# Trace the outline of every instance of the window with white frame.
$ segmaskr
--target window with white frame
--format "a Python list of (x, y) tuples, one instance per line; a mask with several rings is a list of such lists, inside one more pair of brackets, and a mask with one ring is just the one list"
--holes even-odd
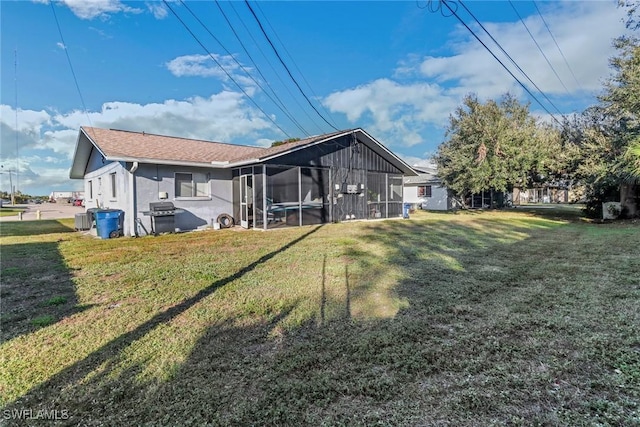
[(210, 197), (209, 184), (209, 180), (207, 174), (201, 173), (175, 173), (175, 197)]
[(423, 186), (419, 186), (417, 187), (418, 197), (432, 197), (432, 186), (430, 185), (425, 185)]
[(88, 182), (88, 193), (90, 201), (92, 198), (93, 200), (93, 182), (94, 181), (90, 180)]
[(111, 198), (115, 199), (117, 196), (117, 188), (116, 183), (117, 185), (116, 173), (111, 173), (110, 176), (111, 196)]

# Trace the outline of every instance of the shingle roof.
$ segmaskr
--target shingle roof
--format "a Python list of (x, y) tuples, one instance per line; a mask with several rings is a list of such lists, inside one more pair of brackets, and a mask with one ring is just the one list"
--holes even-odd
[(338, 131), (333, 133), (315, 136), (269, 148), (215, 142), (128, 131), (90, 127), (81, 127), (70, 172), (70, 178), (82, 178), (93, 147), (97, 148), (108, 161), (134, 161), (164, 164), (223, 167), (236, 167), (246, 164), (265, 161), (274, 157), (352, 133), (358, 133), (364, 143), (408, 175), (417, 174), (411, 167), (360, 128), (356, 129)]
[(261, 160), (284, 152), (289, 151), (319, 142), (320, 141), (332, 138), (339, 135), (351, 132), (351, 130), (342, 130), (344, 131), (339, 131), (328, 134), (312, 136), (298, 141), (289, 142), (273, 147), (265, 148), (258, 152), (252, 153), (249, 155), (234, 159), (235, 162), (239, 161), (248, 160), (254, 158)]
[(265, 148), (230, 144), (143, 133), (91, 127), (81, 127), (84, 132), (107, 158), (122, 159), (122, 158), (153, 159), (169, 161), (207, 163), (216, 162), (228, 162), (237, 158), (254, 157), (265, 150)]

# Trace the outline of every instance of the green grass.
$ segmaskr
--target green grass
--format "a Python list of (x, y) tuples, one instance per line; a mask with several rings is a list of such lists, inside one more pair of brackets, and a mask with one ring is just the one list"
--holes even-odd
[(67, 298), (63, 296), (54, 296), (47, 300), (46, 304), (51, 306), (55, 306), (64, 304), (67, 302)]
[(26, 210), (24, 209), (10, 208), (2, 207), (4, 208), (0, 208), (0, 217), (9, 216), (17, 216), (19, 212), (23, 212)]
[[(68, 230), (73, 223), (50, 223), (30, 233), (26, 223), (0, 228), (2, 257), (2, 330), (0, 392), (5, 409), (68, 409), (67, 425), (442, 425), (468, 426), (485, 425), (640, 425), (640, 224), (632, 221), (593, 225), (572, 212), (517, 209), (505, 212), (433, 213), (417, 212), (408, 220), (345, 223), (263, 232), (224, 230), (131, 239), (93, 239)], [(50, 315), (49, 325), (33, 325), (32, 320)]]
[(50, 315), (43, 315), (35, 318), (31, 320), (32, 325), (33, 325), (37, 327), (43, 327), (48, 326), (54, 323), (54, 317)]

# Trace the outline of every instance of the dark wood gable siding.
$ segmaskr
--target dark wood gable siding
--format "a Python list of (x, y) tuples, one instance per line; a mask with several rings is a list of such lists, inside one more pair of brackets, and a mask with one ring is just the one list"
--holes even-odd
[[(341, 137), (312, 146), (266, 161), (265, 164), (270, 165), (312, 167), (319, 167), (331, 169), (331, 191), (336, 201), (332, 209), (333, 220), (344, 220), (348, 217), (355, 219), (364, 219), (368, 217), (368, 211), (367, 198), (369, 183), (367, 182), (369, 174), (384, 174), (402, 176), (403, 172), (383, 157), (361, 142), (354, 143), (353, 135), (346, 135)], [(359, 188), (364, 184), (364, 189), (355, 194), (348, 194), (340, 190), (335, 190), (336, 184), (340, 189), (344, 185), (355, 185)]]
[(402, 171), (397, 168), (366, 145), (360, 142), (356, 144), (352, 144), (353, 138), (350, 134), (337, 139), (322, 143), (281, 156), (264, 163), (271, 164), (298, 166), (308, 166), (338, 168), (350, 170), (365, 170), (371, 172), (379, 172), (397, 174), (402, 175)]

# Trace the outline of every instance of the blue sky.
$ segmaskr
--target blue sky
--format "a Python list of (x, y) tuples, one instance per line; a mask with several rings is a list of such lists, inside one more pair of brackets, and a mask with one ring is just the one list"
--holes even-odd
[(262, 1), (249, 3), (287, 66), (318, 113), (312, 109), (280, 63), (244, 1), (168, 1), (184, 25), (164, 3), (156, 1), (80, 0), (38, 1), (0, 1), (1, 46), (0, 149), (0, 190), (9, 191), (9, 175), (22, 193), (45, 195), (52, 191), (81, 189), (83, 183), (67, 178), (80, 125), (113, 128), (241, 144), (269, 145), (272, 141), (361, 127), (412, 165), (426, 162), (443, 140), (449, 116), (469, 92), (483, 99), (496, 99), (508, 91), (531, 104), (531, 111), (542, 120), (581, 111), (593, 104), (609, 72), (608, 61), (613, 54), (612, 39), (624, 33), (624, 10), (618, 9), (615, 1), (463, 1), (466, 6), (545, 95), (541, 93), (512, 65), (458, 1), (447, 2), (545, 106), (541, 107), (500, 65), (453, 15), (431, 10), (440, 4), (436, 1)]

